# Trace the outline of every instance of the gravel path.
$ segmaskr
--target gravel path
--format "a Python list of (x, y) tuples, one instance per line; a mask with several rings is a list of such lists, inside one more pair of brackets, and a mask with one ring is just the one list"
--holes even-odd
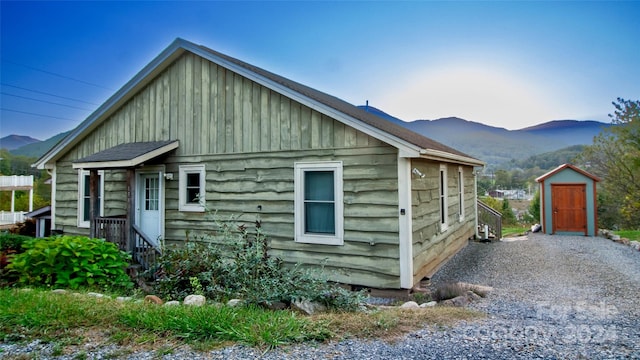
[[(426, 328), (408, 335), (400, 341), (390, 344), (379, 341), (350, 340), (324, 345), (294, 346), (262, 354), (257, 350), (241, 346), (236, 346), (206, 353), (199, 353), (178, 349), (160, 358), (167, 359), (341, 359), (590, 359), (640, 359), (640, 253), (629, 247), (601, 238), (530, 234), (527, 240), (509, 242), (481, 243), (472, 242), (441, 269), (432, 280), (432, 285), (455, 281), (460, 281), (494, 287), (494, 291), (485, 299), (472, 303), (471, 307), (487, 313), (489, 317), (480, 321), (459, 324), (447, 329)], [(0, 344), (0, 357), (30, 353), (40, 359), (46, 359), (51, 350), (37, 342), (26, 346)], [(94, 359), (114, 358), (119, 350), (115, 347), (87, 351), (87, 358)], [(128, 359), (157, 359), (159, 355), (150, 351), (121, 356)]]

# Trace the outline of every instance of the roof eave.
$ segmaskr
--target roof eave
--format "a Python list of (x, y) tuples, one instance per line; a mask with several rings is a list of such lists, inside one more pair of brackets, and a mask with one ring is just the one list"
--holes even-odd
[(485, 167), (486, 163), (477, 159), (470, 157), (437, 150), (431, 149), (422, 149), (420, 152), (420, 157), (426, 159), (438, 161), (451, 162), (465, 165), (474, 166)]
[(125, 103), (129, 98), (135, 95), (137, 89), (144, 87), (150, 81), (159, 73), (163, 71), (168, 65), (181, 55), (190, 43), (183, 39), (177, 38), (164, 50), (113, 95), (98, 108), (70, 133), (36, 161), (32, 166), (41, 169), (49, 169), (53, 168), (53, 163), (68, 149), (76, 144), (83, 138), (81, 135), (91, 130), (101, 122), (99, 121), (109, 116), (117, 110), (121, 104)]

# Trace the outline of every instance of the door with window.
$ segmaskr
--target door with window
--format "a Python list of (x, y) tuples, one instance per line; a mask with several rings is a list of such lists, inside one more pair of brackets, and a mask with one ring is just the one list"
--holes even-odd
[(153, 241), (158, 244), (163, 235), (163, 223), (162, 219), (163, 209), (163, 203), (162, 198), (164, 194), (161, 172), (150, 172), (148, 173), (139, 173), (137, 177), (136, 202), (136, 225)]

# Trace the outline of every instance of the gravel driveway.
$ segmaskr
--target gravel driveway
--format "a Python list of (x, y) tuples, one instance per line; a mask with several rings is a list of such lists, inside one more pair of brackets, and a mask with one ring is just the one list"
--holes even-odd
[[(178, 349), (162, 358), (169, 359), (321, 359), (528, 359), (619, 359), (623, 358), (640, 359), (640, 252), (603, 238), (530, 234), (526, 240), (509, 242), (479, 243), (472, 242), (441, 269), (432, 280), (432, 286), (454, 280), (495, 287), (494, 291), (486, 298), (474, 303), (470, 306), (487, 313), (488, 317), (484, 320), (460, 324), (447, 329), (427, 328), (410, 334), (396, 343), (352, 340), (317, 346), (295, 346), (262, 354), (254, 349), (238, 346), (206, 353), (195, 353)], [(131, 359), (157, 359), (157, 354), (146, 352), (126, 355)], [(114, 349), (102, 349), (94, 353), (88, 352), (88, 358), (107, 358)], [(40, 348), (40, 359), (47, 353)]]

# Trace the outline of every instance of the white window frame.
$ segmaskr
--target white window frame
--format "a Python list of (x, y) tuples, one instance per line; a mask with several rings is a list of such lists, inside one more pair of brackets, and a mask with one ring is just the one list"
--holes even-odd
[(448, 228), (448, 188), (447, 165), (441, 163), (439, 171), (439, 197), (438, 201), (440, 210), (440, 216), (439, 223), (441, 232), (445, 232)]
[[(343, 190), (343, 165), (342, 161), (326, 161), (324, 162), (298, 162), (294, 163), (294, 210), (295, 242), (315, 244), (334, 245), (344, 245), (344, 213)], [(317, 234), (305, 232), (304, 179), (304, 174), (308, 171), (334, 171), (334, 204), (335, 234)]]
[[(84, 205), (84, 200), (85, 196), (90, 196), (90, 194), (84, 194), (84, 191), (86, 184), (85, 182), (90, 175), (90, 170), (78, 169), (78, 187), (77, 226), (80, 228), (90, 228), (90, 220), (83, 220), (85, 210)], [(100, 185), (100, 195), (99, 193), (100, 202), (99, 206), (100, 210), (99, 216), (104, 216), (104, 170), (98, 170), (98, 173)]]
[[(205, 212), (206, 184), (206, 172), (204, 164), (199, 164), (195, 165), (179, 165), (179, 211), (188, 212)], [(187, 174), (199, 173), (200, 184), (199, 198), (199, 202), (197, 203), (190, 202), (186, 195), (187, 185)]]
[(459, 221), (461, 222), (464, 220), (465, 216), (464, 192), (464, 171), (462, 166), (458, 166), (458, 190), (459, 212)]

